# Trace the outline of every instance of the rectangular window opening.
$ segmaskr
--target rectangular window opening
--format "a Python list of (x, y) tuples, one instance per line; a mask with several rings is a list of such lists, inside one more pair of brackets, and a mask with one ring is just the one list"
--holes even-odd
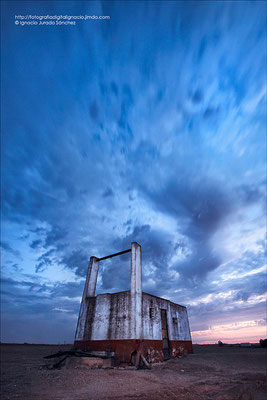
[(151, 319), (155, 317), (155, 309), (153, 308), (149, 308), (149, 315)]

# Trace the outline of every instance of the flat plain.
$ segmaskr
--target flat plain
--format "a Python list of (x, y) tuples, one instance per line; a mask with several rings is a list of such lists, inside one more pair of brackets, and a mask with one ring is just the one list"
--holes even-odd
[(73, 368), (63, 367), (57, 370), (48, 370), (42, 366), (47, 364), (42, 357), (55, 353), (59, 350), (69, 350), (71, 346), (12, 344), (1, 344), (1, 400), (13, 399), (26, 400), (111, 400), (117, 399), (132, 400), (136, 399), (153, 400), (175, 399), (196, 400), (267, 400), (266, 366), (267, 358), (267, 349), (261, 348), (243, 348), (231, 346), (203, 345), (194, 345), (194, 353), (182, 358), (174, 359), (153, 366), (151, 370), (145, 369), (138, 370), (121, 368), (103, 369)]

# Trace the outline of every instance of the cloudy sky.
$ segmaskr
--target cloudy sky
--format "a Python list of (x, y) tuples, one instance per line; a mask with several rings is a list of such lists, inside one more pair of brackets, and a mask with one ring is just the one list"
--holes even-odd
[[(81, 297), (89, 259), (92, 254), (99, 257), (129, 248), (132, 240), (143, 246), (143, 290), (187, 306), (194, 343), (256, 341), (265, 337), (265, 302), (266, 286), (264, 241), (266, 233), (265, 219), (266, 137), (266, 3), (262, 1), (187, 2), (177, 1), (57, 1), (2, 2), (2, 224), (2, 342), (60, 343), (73, 341)], [(128, 290), (130, 285), (130, 258), (129, 254), (100, 263), (96, 293)], [(110, 15), (110, 20), (77, 21), (75, 26), (15, 26), (15, 15)]]

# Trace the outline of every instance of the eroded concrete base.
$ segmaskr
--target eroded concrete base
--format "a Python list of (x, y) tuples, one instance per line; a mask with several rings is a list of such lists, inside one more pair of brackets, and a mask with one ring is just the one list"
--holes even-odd
[[(130, 340), (105, 340), (83, 341), (74, 341), (74, 347), (89, 351), (109, 351), (114, 352), (114, 358), (116, 365), (118, 362), (125, 363), (131, 363), (131, 358), (139, 349), (142, 345), (142, 352), (146, 358), (149, 363), (154, 363), (161, 362), (164, 360), (162, 340), (142, 340), (132, 339), (134, 340), (128, 339)], [(172, 358), (187, 354), (188, 353), (193, 353), (192, 345), (192, 341), (180, 341), (170, 341), (170, 355)]]

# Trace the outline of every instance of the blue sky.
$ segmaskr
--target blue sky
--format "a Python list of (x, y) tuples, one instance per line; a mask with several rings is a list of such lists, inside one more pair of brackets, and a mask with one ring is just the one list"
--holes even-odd
[[(65, 1), (17, 2), (2, 2), (2, 262), (2, 341), (46, 343), (72, 342), (89, 258), (94, 255), (99, 257), (129, 248), (132, 240), (140, 243), (143, 251), (143, 290), (187, 306), (194, 342), (237, 341), (255, 341), (265, 336), (266, 260), (264, 242), (266, 234), (266, 3), (262, 1), (189, 2), (175, 1)], [(129, 254), (100, 263), (97, 293), (128, 290), (130, 283), (130, 265)], [(109, 15), (110, 20), (77, 21), (75, 26), (23, 26), (14, 24), (14, 15)]]

